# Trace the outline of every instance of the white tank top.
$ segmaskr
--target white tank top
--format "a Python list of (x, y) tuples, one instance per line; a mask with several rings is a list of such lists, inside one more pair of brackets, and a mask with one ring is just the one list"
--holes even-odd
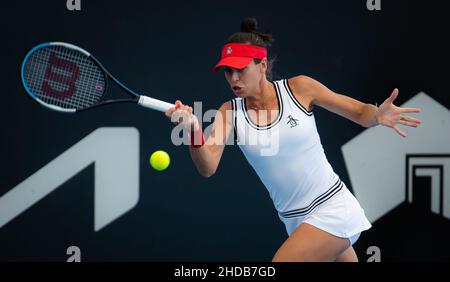
[(330, 198), (342, 189), (343, 184), (336, 173), (334, 172), (325, 155), (316, 126), (314, 115), (302, 106), (293, 95), (286, 78), (273, 82), (277, 95), (279, 111), (277, 117), (269, 125), (259, 126), (252, 121), (247, 112), (245, 98), (236, 98), (232, 100), (233, 114), (234, 138), (247, 159), (267, 189), (276, 209), (281, 217), (287, 218), (307, 215), (318, 206)]

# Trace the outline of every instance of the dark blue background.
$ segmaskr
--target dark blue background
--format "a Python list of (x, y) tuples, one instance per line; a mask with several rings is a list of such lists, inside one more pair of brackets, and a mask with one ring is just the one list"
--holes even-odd
[[(310, 1), (82, 1), (82, 11), (68, 12), (64, 1), (12, 1), (2, 3), (0, 21), (2, 33), (1, 56), (2, 107), (0, 117), (2, 122), (0, 196), (5, 193), (95, 129), (106, 126), (132, 126), (138, 128), (141, 138), (141, 182), (139, 203), (135, 208), (99, 232), (93, 232), (93, 165), (83, 171), (40, 202), (0, 229), (0, 260), (66, 260), (67, 246), (80, 246), (83, 260), (143, 260), (150, 261), (199, 260), (268, 261), (287, 237), (284, 227), (279, 220), (267, 192), (236, 146), (227, 146), (218, 170), (213, 177), (205, 179), (197, 174), (186, 147), (173, 147), (170, 138), (172, 125), (162, 114), (132, 105), (116, 105), (77, 115), (62, 115), (37, 106), (22, 90), (19, 76), (21, 61), (30, 48), (42, 42), (63, 41), (79, 45), (93, 54), (116, 76), (132, 89), (166, 101), (180, 100), (192, 105), (194, 101), (202, 101), (204, 109), (217, 108), (233, 96), (222, 74), (214, 74), (210, 70), (218, 58), (222, 44), (229, 35), (238, 31), (241, 20), (248, 16), (257, 17), (262, 30), (272, 30), (276, 40), (269, 53), (278, 57), (275, 66), (276, 79), (303, 74), (315, 78), (333, 90), (367, 103), (382, 103), (396, 86), (401, 90), (396, 104), (401, 104), (422, 90), (446, 107), (450, 107), (448, 92), (448, 18), (449, 4), (443, 1), (382, 1), (382, 11), (367, 11), (365, 0), (345, 1), (320, 0)], [(411, 207), (401, 206), (391, 214), (376, 223), (371, 231), (364, 234), (355, 246), (361, 260), (365, 260), (367, 246), (378, 245), (383, 251), (383, 260), (449, 260), (450, 243), (446, 239), (450, 233), (449, 221), (416, 211), (424, 220), (424, 227), (411, 217)], [(317, 107), (314, 113), (325, 151), (334, 169), (351, 189), (340, 147), (365, 128)], [(166, 150), (172, 158), (172, 165), (165, 172), (156, 172), (150, 168), (147, 161), (150, 153), (158, 149)]]

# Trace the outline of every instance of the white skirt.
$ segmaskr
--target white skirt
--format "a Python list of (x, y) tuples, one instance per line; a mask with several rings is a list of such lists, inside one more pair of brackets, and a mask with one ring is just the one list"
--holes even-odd
[(366, 217), (364, 211), (357, 200), (344, 184), (341, 190), (326, 201), (318, 206), (305, 216), (286, 218), (279, 215), (280, 218), (285, 225), (288, 234), (290, 235), (303, 223), (308, 223), (322, 230), (338, 237), (349, 239), (352, 246), (355, 243), (362, 231), (368, 230), (372, 226)]

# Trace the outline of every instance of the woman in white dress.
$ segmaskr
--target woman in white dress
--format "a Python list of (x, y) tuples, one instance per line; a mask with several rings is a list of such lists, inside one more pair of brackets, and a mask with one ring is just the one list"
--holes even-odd
[[(191, 138), (190, 155), (200, 174), (206, 177), (212, 176), (218, 167), (225, 145), (232, 136), (266, 187), (289, 236), (273, 257), (273, 261), (358, 261), (357, 257), (352, 245), (359, 238), (360, 234), (371, 226), (358, 202), (333, 170), (326, 157), (316, 127), (313, 110), (313, 106), (319, 106), (368, 128), (379, 125), (393, 128), (400, 136), (405, 137), (405, 133), (398, 128), (398, 124), (417, 127), (421, 121), (404, 113), (420, 112), (418, 108), (398, 108), (393, 103), (398, 94), (397, 88), (379, 107), (363, 103), (347, 96), (335, 93), (317, 81), (305, 75), (272, 81), (270, 75), (271, 63), (268, 59), (267, 48), (273, 40), (271, 34), (264, 34), (256, 31), (256, 19), (245, 19), (241, 25), (241, 31), (232, 35), (223, 47), (221, 58), (213, 70), (224, 69), (225, 77), (236, 97), (224, 103), (217, 112), (210, 135), (205, 142), (201, 126), (190, 106), (185, 105), (179, 100), (166, 113), (173, 123), (179, 124), (189, 130)], [(269, 150), (266, 144), (275, 144)], [(258, 140), (253, 143), (248, 140)]]

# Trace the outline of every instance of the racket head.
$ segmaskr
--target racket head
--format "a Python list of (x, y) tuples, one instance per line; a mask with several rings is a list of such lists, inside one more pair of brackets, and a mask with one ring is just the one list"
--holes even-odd
[(81, 48), (71, 44), (62, 42), (51, 42), (38, 45), (31, 50), (24, 59), (21, 69), (21, 77), (22, 83), (26, 91), (35, 101), (49, 109), (66, 113), (74, 113), (91, 107), (99, 103), (106, 91), (107, 87), (107, 74), (105, 70), (97, 60), (86, 51)]

